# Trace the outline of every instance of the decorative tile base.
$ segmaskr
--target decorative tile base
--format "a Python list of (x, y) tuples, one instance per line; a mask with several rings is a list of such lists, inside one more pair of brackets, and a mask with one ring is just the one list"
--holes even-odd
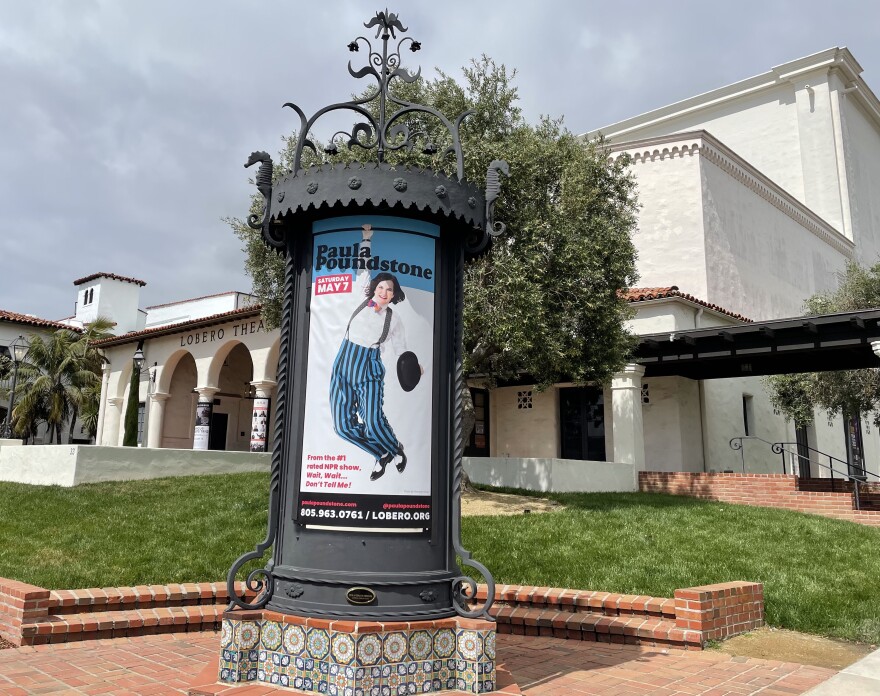
[(337, 696), (396, 696), (457, 690), (473, 693), (487, 693), (495, 690), (495, 624), (487, 621), (458, 618), (419, 622), (332, 621), (287, 615), (266, 611), (228, 611), (223, 615), (219, 680), (225, 683), (258, 683)]

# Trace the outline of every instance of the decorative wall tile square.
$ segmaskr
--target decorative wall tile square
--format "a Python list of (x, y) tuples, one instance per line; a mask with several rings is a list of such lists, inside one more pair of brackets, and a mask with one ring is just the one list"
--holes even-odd
[(482, 657), (483, 653), (482, 639), (478, 632), (473, 630), (461, 630), (457, 632), (457, 654), (460, 658), (471, 661), (475, 661)]
[(371, 633), (358, 636), (356, 648), (356, 660), (358, 665), (363, 666), (370, 666), (378, 664), (382, 656), (382, 643), (380, 634)]
[(305, 629), (301, 626), (289, 624), (283, 628), (283, 649), (292, 656), (305, 656), (306, 650)]
[(434, 653), (438, 658), (447, 658), (453, 655), (456, 648), (456, 638), (453, 629), (444, 628), (438, 629), (434, 637), (433, 645)]
[(433, 651), (433, 642), (431, 634), (427, 631), (422, 630), (412, 631), (409, 637), (409, 655), (413, 660), (420, 661), (431, 659)]
[(309, 657), (319, 660), (324, 660), (329, 653), (330, 643), (329, 632), (325, 629), (315, 628), (308, 628), (306, 634), (307, 648)]
[(331, 653), (332, 657), (337, 663), (344, 664), (350, 664), (354, 662), (355, 656), (355, 640), (351, 635), (343, 633), (334, 633), (331, 637)]
[(402, 632), (390, 632), (384, 635), (383, 644), (383, 661), (390, 663), (396, 663), (401, 661), (406, 657), (408, 650), (408, 643), (406, 634)]
[(222, 622), (221, 643), (221, 648), (229, 648), (233, 642), (234, 636), (234, 626), (232, 621), (228, 619), (224, 619)]
[(486, 631), (484, 637), (484, 653), (486, 657), (491, 660), (494, 660), (496, 656), (496, 635), (495, 631)]
[(242, 650), (249, 650), (256, 647), (260, 639), (260, 628), (258, 622), (248, 621), (242, 621), (235, 627), (234, 636), (234, 641), (237, 647)]
[(282, 628), (280, 622), (270, 621), (263, 622), (260, 630), (262, 646), (268, 650), (273, 651), (278, 650), (282, 642)]

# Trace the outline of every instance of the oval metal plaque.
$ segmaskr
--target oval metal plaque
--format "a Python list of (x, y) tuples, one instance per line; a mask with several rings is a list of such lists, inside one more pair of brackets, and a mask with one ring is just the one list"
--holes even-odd
[(371, 589), (364, 587), (351, 587), (346, 594), (347, 600), (350, 604), (357, 605), (368, 605), (375, 601), (376, 597), (376, 593)]

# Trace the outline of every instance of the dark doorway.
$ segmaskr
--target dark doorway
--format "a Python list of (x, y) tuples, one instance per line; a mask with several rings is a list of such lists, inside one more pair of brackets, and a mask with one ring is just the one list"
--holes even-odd
[(463, 452), (464, 456), (481, 457), (489, 457), (489, 391), (484, 389), (475, 389), (471, 388), (471, 395), (474, 408), (475, 421), (473, 430)]
[(601, 461), (606, 460), (604, 417), (604, 401), (602, 391), (595, 387), (560, 388), (561, 457), (565, 459)]
[(796, 426), (796, 433), (797, 455), (798, 476), (801, 478), (811, 478), (810, 457), (808, 431), (806, 426)]
[(846, 416), (844, 420), (846, 440), (847, 461), (849, 470), (849, 475), (863, 480), (867, 479), (864, 466), (864, 455), (860, 415), (858, 414), (851, 416)]
[(226, 448), (226, 443), (228, 423), (228, 414), (222, 413), (213, 413), (211, 418), (209, 436), (209, 450), (224, 451)]

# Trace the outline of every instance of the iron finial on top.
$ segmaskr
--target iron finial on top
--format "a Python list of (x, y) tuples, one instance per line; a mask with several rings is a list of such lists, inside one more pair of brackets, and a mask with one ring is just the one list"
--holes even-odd
[[(324, 151), (330, 158), (338, 153), (337, 139), (342, 137), (349, 149), (376, 150), (378, 162), (383, 163), (388, 152), (403, 150), (412, 151), (419, 142), (423, 153), (433, 155), (439, 151), (424, 130), (413, 131), (402, 118), (409, 114), (424, 114), (436, 119), (449, 131), (451, 143), (440, 153), (441, 157), (455, 155), (458, 180), (464, 179), (463, 157), (459, 129), (462, 122), (472, 111), (466, 111), (452, 121), (432, 107), (409, 102), (394, 95), (389, 88), (395, 77), (406, 83), (415, 82), (421, 75), (420, 67), (414, 73), (401, 66), (401, 51), (407, 47), (413, 52), (420, 50), (421, 43), (405, 35), (397, 41), (397, 32), (403, 34), (408, 30), (402, 24), (397, 14), (386, 10), (377, 12), (364, 26), (369, 29), (376, 27), (375, 39), (381, 39), (381, 49), (375, 48), (369, 39), (361, 35), (347, 45), (350, 52), (359, 52), (362, 45), (367, 51), (366, 65), (356, 70), (349, 61), (348, 70), (351, 76), (357, 79), (372, 76), (376, 81), (376, 87), (363, 97), (326, 106), (307, 119), (301, 108), (292, 102), (284, 103), (300, 116), (300, 124), (292, 171), (295, 176), (302, 168), (303, 149), (309, 148), (317, 155), (317, 149), (309, 134), (316, 121), (327, 112), (345, 110), (355, 112), (360, 119), (349, 131), (337, 131)], [(377, 117), (365, 106), (377, 102)], [(395, 40), (398, 44), (388, 46), (391, 40)]]

